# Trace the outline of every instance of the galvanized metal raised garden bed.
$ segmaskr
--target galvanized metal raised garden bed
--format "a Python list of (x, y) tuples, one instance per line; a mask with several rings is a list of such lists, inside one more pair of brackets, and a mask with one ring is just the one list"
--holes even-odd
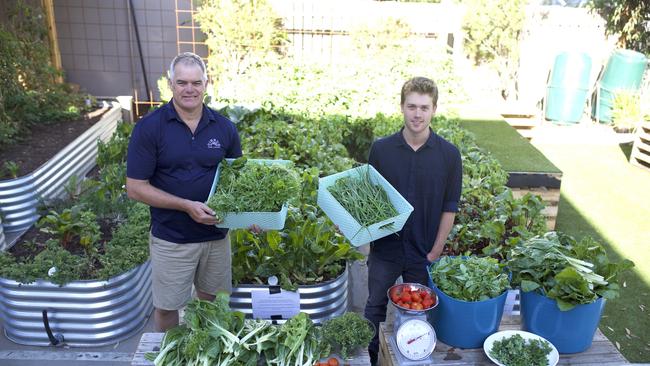
[[(348, 285), (349, 271), (346, 266), (345, 271), (336, 279), (315, 285), (309, 285), (299, 286), (297, 291), (300, 297), (300, 311), (308, 314), (313, 322), (319, 324), (327, 320), (341, 315), (347, 310), (348, 302)], [(252, 305), (252, 291), (263, 289), (271, 289), (271, 286), (261, 285), (248, 285), (244, 284), (233, 288), (230, 300), (230, 305), (231, 309), (245, 313), (248, 317), (252, 317), (253, 312)], [(283, 323), (285, 320), (277, 320), (277, 323)]]
[[(5, 234), (25, 231), (38, 220), (37, 207), (42, 200), (46, 201), (60, 196), (64, 191), (64, 187), (71, 176), (75, 175), (80, 177), (84, 176), (95, 166), (97, 154), (97, 140), (106, 141), (111, 137), (122, 117), (122, 110), (118, 102), (111, 102), (111, 108), (91, 127), (40, 167), (30, 174), (13, 179), (5, 180), (0, 180), (0, 213), (2, 217), (3, 230)], [(1, 241), (0, 241), (0, 250), (4, 249)], [(6, 247), (12, 243), (6, 243)]]
[(28, 284), (22, 284), (12, 280), (0, 278), (0, 314), (3, 320), (5, 333), (9, 339), (19, 344), (37, 346), (46, 346), (51, 344), (45, 326), (43, 311), (47, 311), (47, 320), (53, 336), (62, 335), (64, 343), (71, 346), (99, 346), (112, 344), (128, 338), (140, 331), (146, 323), (153, 306), (151, 297), (150, 262), (148, 261), (134, 269), (105, 281), (74, 281), (62, 286), (43, 280)]

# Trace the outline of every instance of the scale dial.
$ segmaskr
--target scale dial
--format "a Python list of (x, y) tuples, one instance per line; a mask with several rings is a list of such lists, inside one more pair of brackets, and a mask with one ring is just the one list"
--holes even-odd
[(409, 319), (400, 325), (396, 333), (396, 342), (399, 352), (405, 357), (410, 360), (421, 360), (427, 358), (434, 350), (436, 342), (436, 338), (434, 329), (428, 322), (421, 319)]

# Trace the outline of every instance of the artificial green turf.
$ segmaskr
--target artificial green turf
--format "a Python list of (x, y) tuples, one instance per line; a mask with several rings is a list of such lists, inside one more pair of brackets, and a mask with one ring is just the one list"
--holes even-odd
[(460, 120), (460, 125), (474, 134), (479, 147), (490, 152), (500, 163), (505, 170), (509, 172), (527, 172), (560, 173), (560, 170), (541, 153), (538, 149), (533, 146), (524, 138), (511, 126), (506, 122), (502, 120)]
[(650, 229), (650, 171), (645, 171), (628, 163), (619, 145), (558, 145), (541, 143), (536, 145), (545, 155), (563, 171), (562, 186), (556, 229), (578, 238), (588, 235), (600, 240), (606, 247), (614, 260), (627, 258), (635, 262), (636, 267), (623, 276), (621, 296), (606, 303), (604, 314), (599, 328), (617, 347), (630, 362), (650, 362)]

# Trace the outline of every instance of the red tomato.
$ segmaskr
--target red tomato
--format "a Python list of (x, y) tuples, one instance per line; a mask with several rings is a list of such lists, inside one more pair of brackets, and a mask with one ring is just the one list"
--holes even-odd
[(422, 299), (419, 293), (417, 292), (411, 294), (411, 301), (415, 303), (419, 303), (423, 300)]
[(402, 292), (401, 297), (402, 302), (408, 303), (412, 301), (411, 294), (407, 292)]
[(397, 303), (401, 301), (401, 297), (397, 294), (393, 294), (392, 296), (391, 294), (391, 300), (394, 302), (392, 303)]
[(406, 309), (410, 309), (410, 305), (408, 303), (404, 303), (403, 302), (402, 307)]
[(418, 310), (423, 310), (423, 305), (419, 303), (414, 303), (412, 304), (411, 305), (411, 309)]
[(329, 358), (327, 364), (329, 366), (339, 366), (339, 363), (337, 359), (333, 357), (331, 358)]

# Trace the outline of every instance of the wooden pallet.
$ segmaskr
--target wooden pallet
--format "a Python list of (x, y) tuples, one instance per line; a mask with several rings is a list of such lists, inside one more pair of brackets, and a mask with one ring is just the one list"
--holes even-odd
[[(147, 352), (159, 351), (159, 347), (163, 337), (164, 333), (143, 333), (132, 361), (131, 366), (153, 366), (153, 363), (145, 359), (144, 356)], [(343, 362), (343, 365), (348, 366), (365, 366), (370, 365), (370, 360), (367, 349), (359, 349), (353, 357)]]
[[(603, 366), (629, 364), (615, 347), (601, 332), (597, 330), (591, 347), (582, 353), (561, 355), (558, 365), (596, 365)], [(437, 342), (433, 356), (435, 364), (460, 366), (479, 365), (494, 365), (485, 354), (482, 348), (472, 349), (459, 349)], [(379, 337), (380, 343), (379, 362), (380, 366), (398, 366), (396, 357), (388, 339), (393, 336), (393, 324), (380, 323), (380, 332)], [(504, 316), (498, 330), (521, 330), (520, 316)]]
[(650, 170), (650, 123), (644, 123), (638, 128), (634, 142), (630, 157), (630, 163), (643, 169)]
[(555, 230), (560, 198), (560, 188), (531, 187), (529, 188), (511, 188), (514, 198), (519, 198), (523, 196), (527, 193), (535, 194), (540, 196), (546, 205), (542, 212), (546, 220), (547, 228), (549, 230)]

